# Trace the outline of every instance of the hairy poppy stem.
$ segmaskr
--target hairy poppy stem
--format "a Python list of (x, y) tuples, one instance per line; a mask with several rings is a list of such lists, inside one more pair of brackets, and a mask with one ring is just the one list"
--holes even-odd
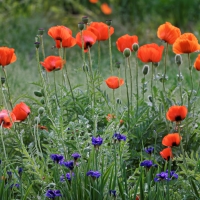
[(129, 96), (128, 86), (127, 79), (127, 72), (128, 62), (128, 58), (126, 58), (127, 66), (125, 68), (125, 79), (127, 94), (127, 100), (128, 114), (128, 118), (127, 116), (128, 120), (128, 130), (130, 125), (130, 123), (129, 125), (130, 119), (130, 109)]
[(167, 66), (166, 67), (167, 63), (168, 47), (168, 43), (166, 43), (165, 55), (164, 60), (164, 70), (163, 83), (163, 90), (165, 95), (165, 82), (166, 78)]
[(1, 125), (1, 139), (4, 153), (5, 159), (7, 162), (7, 157), (6, 150), (3, 137), (3, 127), (2, 127), (4, 122), (2, 122)]
[(193, 80), (192, 69), (190, 57), (190, 55), (188, 52), (188, 62), (190, 74), (191, 82), (191, 91), (188, 97), (188, 109), (190, 112), (191, 105), (190, 101), (192, 96), (193, 90), (193, 86), (194, 88), (193, 84)]
[(154, 70), (153, 61), (152, 63), (152, 67), (151, 80), (151, 87), (152, 101), (152, 106), (154, 109), (155, 104), (154, 106), (154, 97), (153, 84)]
[(133, 90), (132, 77), (132, 72), (130, 64), (130, 57), (127, 58), (128, 62), (128, 66), (130, 73), (130, 88), (131, 92), (130, 99), (130, 105), (132, 109), (132, 105), (133, 99), (132, 100), (133, 94)]
[(182, 92), (182, 87), (181, 80), (180, 76), (181, 78), (181, 73), (180, 66), (178, 66), (179, 74), (179, 83), (180, 93), (181, 101), (181, 105), (183, 105), (183, 101)]
[[(135, 58), (136, 72), (136, 104), (137, 108), (136, 106), (137, 110), (136, 108), (137, 117), (138, 115), (139, 101), (139, 95), (138, 80), (138, 66), (137, 57), (137, 53), (135, 53)], [(144, 98), (144, 87), (143, 89), (143, 100)], [(145, 75), (144, 78), (145, 80)]]
[(6, 85), (8, 90), (8, 95), (9, 101), (11, 108), (12, 110), (13, 108), (13, 107), (11, 99), (10, 91), (9, 87), (8, 82), (7, 74), (3, 66), (2, 69), (4, 73), (6, 81)]
[(57, 107), (60, 107), (58, 98), (57, 91), (56, 82), (55, 71), (53, 71), (54, 77), (54, 82), (55, 94)]
[(112, 55), (111, 44), (111, 40), (110, 29), (110, 25), (108, 28), (108, 35), (109, 39), (108, 37), (109, 41), (109, 49), (110, 63), (111, 73), (113, 76), (113, 72), (112, 61)]

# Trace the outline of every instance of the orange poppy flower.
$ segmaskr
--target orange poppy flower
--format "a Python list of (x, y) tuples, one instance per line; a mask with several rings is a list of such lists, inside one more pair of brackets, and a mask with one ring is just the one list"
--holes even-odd
[(200, 54), (198, 54), (198, 56), (195, 61), (194, 64), (194, 68), (199, 71), (200, 71)]
[(132, 47), (134, 43), (137, 43), (138, 45), (138, 37), (135, 35), (131, 36), (127, 34), (125, 35), (124, 35), (120, 37), (117, 39), (116, 44), (118, 50), (123, 53), (125, 48), (129, 48), (132, 52), (133, 50), (133, 48)]
[(169, 44), (173, 44), (177, 38), (181, 35), (181, 33), (180, 29), (172, 25), (171, 23), (167, 22), (166, 23), (159, 26), (158, 29), (157, 34), (158, 38), (159, 38), (164, 41), (168, 43)]
[(124, 80), (121, 78), (119, 78), (115, 76), (112, 76), (107, 79), (105, 81), (108, 87), (112, 89), (116, 89), (120, 87), (120, 86), (124, 84)]
[[(96, 41), (96, 37), (97, 38), (95, 34), (88, 30), (83, 30), (82, 32), (83, 42), (84, 48), (84, 52), (87, 52), (89, 47), (90, 48), (91, 48), (93, 44), (94, 45)], [(80, 32), (76, 35), (76, 42), (78, 46), (82, 48), (82, 40)]]
[(167, 112), (166, 115), (166, 117), (169, 121), (173, 121), (174, 123), (174, 121), (179, 122), (185, 119), (188, 111), (187, 109), (188, 108), (184, 106), (180, 106), (174, 105), (175, 106), (171, 106)]
[(14, 51), (16, 51), (12, 48), (4, 47), (0, 47), (0, 65), (3, 67), (12, 63), (16, 61), (17, 59), (17, 58)]
[(39, 129), (48, 131), (48, 128), (45, 126), (39, 125), (38, 123), (38, 127)]
[(179, 133), (170, 133), (172, 134), (167, 134), (162, 140), (162, 144), (165, 146), (171, 147), (175, 146), (179, 146), (181, 139), (181, 137)]
[(23, 102), (21, 102), (15, 106), (12, 111), (16, 118), (16, 121), (21, 122), (19, 121), (24, 121), (28, 116), (30, 114), (30, 110), (29, 106), (28, 106)]
[(106, 15), (110, 15), (112, 12), (112, 10), (107, 3), (102, 3), (101, 6), (101, 11)]
[(160, 152), (160, 154), (162, 157), (164, 159), (168, 161), (169, 161), (170, 158), (174, 158), (173, 157), (172, 151), (170, 147), (168, 147), (164, 149)]
[(60, 42), (64, 42), (63, 41), (68, 39), (68, 38), (72, 37), (72, 31), (68, 28), (64, 26), (55, 26), (51, 27), (48, 31), (48, 35), (52, 37), (55, 41), (56, 43), (56, 47), (59, 48), (60, 48)]
[(113, 119), (117, 117), (113, 114), (109, 114), (106, 116), (106, 120), (109, 122)]
[(98, 0), (89, 0), (90, 3), (94, 3), (94, 4), (98, 2)]
[(14, 123), (16, 119), (15, 115), (11, 112), (6, 110), (2, 110), (1, 112), (0, 110), (0, 125), (2, 125), (2, 127), (7, 128), (11, 128), (13, 123)]
[(194, 34), (190, 33), (185, 33), (183, 34), (179, 37), (177, 39), (174, 43), (173, 46), (173, 51), (175, 54), (192, 53), (197, 51), (200, 50), (200, 46), (198, 42), (198, 40)]
[(143, 62), (154, 62), (156, 63), (160, 61), (161, 60), (164, 47), (165, 46), (158, 46), (157, 44), (153, 43), (151, 44), (147, 44), (140, 47), (139, 46), (138, 53), (138, 58)]
[[(95, 40), (100, 41), (104, 41), (108, 39), (109, 38), (108, 31), (109, 26), (106, 24), (102, 22), (92, 22), (88, 28), (86, 29), (94, 33), (97, 37), (97, 39)], [(114, 28), (112, 27), (110, 27), (110, 37), (114, 32)]]
[(42, 66), (46, 69), (47, 72), (50, 72), (54, 70), (58, 70), (62, 69), (63, 66), (65, 62), (66, 61), (61, 58), (62, 57), (56, 56), (49, 56), (45, 58), (44, 62), (40, 62)]

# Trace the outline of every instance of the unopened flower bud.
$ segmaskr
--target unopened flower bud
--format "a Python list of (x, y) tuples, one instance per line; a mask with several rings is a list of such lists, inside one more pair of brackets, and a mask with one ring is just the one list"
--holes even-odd
[(136, 53), (137, 51), (139, 48), (139, 47), (138, 43), (134, 43), (132, 46), (132, 48)]
[(79, 30), (83, 30), (84, 28), (84, 24), (85, 23), (82, 22), (78, 23), (78, 26)]
[(131, 50), (129, 48), (125, 48), (123, 52), (124, 56), (126, 57), (130, 57), (131, 53)]
[(36, 48), (38, 49), (40, 45), (40, 42), (36, 42), (34, 43)]
[(120, 67), (121, 62), (120, 64), (120, 62), (116, 62), (116, 66), (119, 70)]
[(39, 28), (38, 30), (38, 34), (41, 35), (43, 35), (44, 31), (44, 29), (43, 28)]
[(118, 97), (116, 100), (117, 104), (121, 104), (122, 103), (120, 99)]
[(34, 95), (38, 97), (42, 97), (43, 95), (42, 96), (41, 92), (37, 91), (34, 91)]
[(35, 117), (34, 122), (36, 123), (34, 124), (39, 124), (40, 122), (40, 118), (39, 117)]
[(144, 65), (143, 69), (142, 70), (143, 75), (147, 75), (149, 71), (149, 65)]
[(176, 54), (175, 58), (175, 62), (179, 67), (182, 63), (182, 56), (180, 54)]
[(6, 80), (5, 77), (1, 77), (1, 84), (3, 85), (4, 84)]
[(85, 24), (89, 23), (88, 22), (88, 17), (87, 16), (83, 16), (82, 18), (82, 22)]
[(148, 98), (150, 102), (153, 102), (153, 99), (151, 95), (149, 95)]
[(85, 65), (82, 66), (84, 67), (82, 67), (84, 72), (88, 72), (88, 67), (85, 63)]
[(39, 101), (43, 104), (45, 104), (45, 100), (43, 99), (42, 99)]
[(45, 110), (43, 107), (40, 107), (38, 110), (39, 115), (40, 114), (43, 114)]
[(111, 18), (110, 20), (109, 18), (107, 21), (106, 19), (106, 24), (109, 26), (111, 26), (112, 22)]

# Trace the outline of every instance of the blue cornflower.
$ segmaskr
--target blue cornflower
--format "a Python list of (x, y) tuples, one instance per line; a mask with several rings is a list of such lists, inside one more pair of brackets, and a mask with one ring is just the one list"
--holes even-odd
[(82, 156), (78, 153), (73, 153), (72, 156), (73, 157), (75, 161)]
[(126, 136), (121, 134), (117, 132), (115, 133), (114, 133), (113, 137), (114, 139), (119, 141), (120, 142), (122, 140), (126, 141)]
[(60, 163), (64, 160), (64, 156), (57, 154), (51, 154), (50, 156), (52, 160), (56, 163)]
[(170, 171), (170, 173), (168, 176), (168, 170), (165, 171), (167, 172), (161, 172), (160, 174), (156, 174), (156, 178), (154, 178), (154, 181), (157, 182), (164, 180), (170, 181), (171, 179), (172, 181), (172, 178), (178, 179), (178, 174), (175, 173), (175, 171)]
[(60, 192), (60, 190), (48, 190), (46, 193), (46, 197), (50, 198), (54, 198), (58, 196), (62, 196)]
[(23, 170), (24, 169), (20, 167), (19, 169), (18, 167), (18, 173), (20, 177), (21, 177)]
[[(175, 173), (175, 171), (170, 171), (170, 178), (173, 178), (178, 179), (178, 174)], [(166, 170), (166, 173), (168, 173), (168, 170)]]
[(153, 167), (157, 167), (157, 164), (153, 164), (153, 161), (149, 160), (145, 160), (139, 164), (141, 165), (139, 166), (143, 166), (149, 169), (153, 166)]
[(154, 147), (147, 147), (146, 149), (145, 147), (145, 152), (151, 155), (154, 151)]
[(101, 173), (97, 171), (88, 171), (86, 175), (89, 176), (90, 176), (95, 179), (95, 178), (99, 178), (101, 175)]
[(99, 147), (103, 142), (103, 137), (102, 139), (99, 135), (98, 137), (94, 138), (96, 137), (92, 137), (92, 145), (94, 145), (94, 147), (98, 149)]
[(71, 181), (72, 176), (74, 176), (74, 175), (73, 171), (72, 173), (66, 173), (66, 177), (68, 181)]
[(73, 170), (74, 166), (74, 161), (71, 160), (71, 161), (62, 162), (61, 164), (65, 166), (71, 170)]
[(116, 190), (109, 190), (110, 197), (112, 195), (114, 197), (116, 197)]
[(21, 186), (17, 183), (15, 184), (11, 184), (10, 187), (11, 188), (15, 187), (18, 188)]

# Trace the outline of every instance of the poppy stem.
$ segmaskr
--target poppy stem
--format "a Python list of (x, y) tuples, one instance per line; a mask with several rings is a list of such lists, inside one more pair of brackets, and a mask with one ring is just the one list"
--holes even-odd
[(55, 94), (56, 100), (57, 108), (60, 107), (59, 104), (57, 92), (56, 82), (55, 71), (53, 71), (54, 77), (54, 82)]
[(3, 70), (6, 81), (6, 85), (8, 90), (8, 95), (9, 101), (11, 108), (12, 110), (13, 108), (13, 107), (11, 99), (10, 91), (9, 87), (8, 82), (7, 74), (3, 66), (2, 69)]
[[(139, 100), (139, 95), (138, 80), (138, 66), (137, 57), (137, 53), (135, 53), (135, 58), (136, 72), (136, 104), (137, 108), (136, 113), (138, 117)], [(143, 100), (144, 98), (144, 87), (143, 89)], [(144, 78), (145, 80), (145, 75)]]
[(182, 94), (182, 90), (181, 77), (181, 73), (180, 66), (178, 66), (179, 74), (179, 83), (180, 93), (181, 101), (181, 105), (183, 105), (183, 99)]
[(2, 122), (1, 125), (1, 137), (3, 149), (5, 157), (6, 162), (7, 160), (7, 156), (4, 142), (3, 135), (3, 127), (2, 127), (4, 122)]
[(112, 61), (112, 56), (111, 43), (110, 29), (110, 25), (108, 28), (108, 35), (109, 39), (108, 37), (109, 41), (109, 48), (110, 62), (111, 73), (113, 76), (113, 72)]
[(130, 105), (132, 109), (132, 105), (133, 99), (132, 101), (133, 94), (133, 90), (132, 77), (132, 72), (130, 64), (130, 57), (127, 58), (128, 62), (128, 66), (130, 73), (130, 88), (131, 92), (130, 99)]
[(166, 67), (167, 63), (168, 47), (168, 43), (166, 43), (165, 55), (164, 62), (164, 70), (163, 83), (163, 90), (165, 94), (165, 82), (166, 78), (167, 66)]
[(151, 87), (152, 101), (152, 106), (154, 109), (154, 97), (153, 84), (154, 70), (154, 66), (152, 61), (152, 70), (151, 83)]
[(128, 117), (128, 129), (129, 129), (130, 115), (130, 109), (129, 96), (128, 86), (127, 79), (127, 72), (128, 62), (128, 58), (126, 58), (127, 64), (127, 66), (125, 68), (125, 80), (126, 86), (127, 96), (127, 100), (128, 114), (127, 119)]
[(192, 96), (193, 90), (193, 80), (192, 69), (190, 57), (190, 55), (188, 52), (188, 62), (190, 74), (191, 82), (191, 92), (189, 96), (188, 97), (188, 109), (190, 112), (190, 107), (191, 105), (190, 100)]

